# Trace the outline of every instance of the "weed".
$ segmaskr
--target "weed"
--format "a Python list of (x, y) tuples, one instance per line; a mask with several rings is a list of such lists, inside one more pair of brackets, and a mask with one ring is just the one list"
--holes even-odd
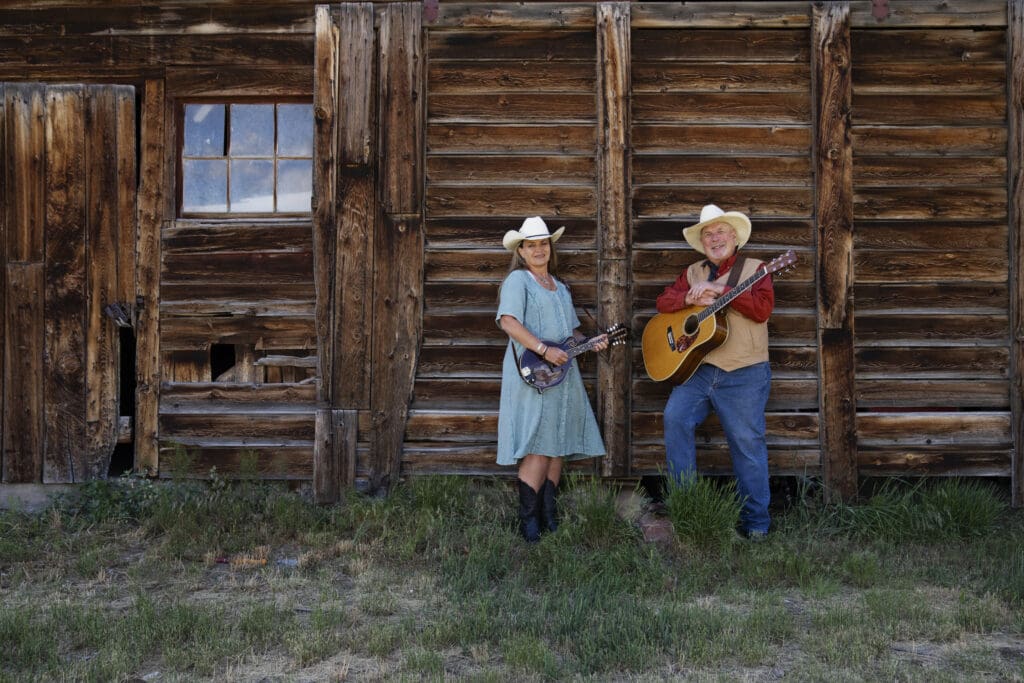
[(979, 482), (956, 479), (943, 480), (936, 484), (922, 480), (909, 487), (897, 480), (887, 480), (865, 505), (857, 506), (839, 505), (841, 523), (852, 532), (863, 537), (896, 541), (915, 540), (929, 542), (980, 536), (991, 532), (998, 521), (1006, 512), (1007, 504), (992, 488)]
[(666, 499), (666, 506), (677, 535), (681, 539), (699, 548), (718, 548), (726, 546), (735, 538), (742, 503), (736, 495), (735, 482), (729, 481), (721, 484), (711, 479), (698, 476), (682, 482), (677, 482), (671, 478)]
[(538, 674), (548, 679), (558, 678), (561, 673), (559, 662), (550, 649), (539, 637), (524, 634), (519, 634), (513, 636), (501, 643), (501, 650), (506, 662), (515, 670), (521, 670)]
[(444, 672), (444, 659), (439, 653), (427, 650), (421, 647), (414, 647), (408, 652), (404, 654), (404, 670), (422, 676), (429, 677), (433, 679), (442, 679)]

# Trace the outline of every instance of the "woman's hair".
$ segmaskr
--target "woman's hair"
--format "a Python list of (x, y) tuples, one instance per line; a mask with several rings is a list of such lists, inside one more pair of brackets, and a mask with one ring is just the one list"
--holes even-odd
[[(519, 254), (519, 250), (522, 245), (522, 241), (513, 251), (508, 271), (510, 273), (519, 269), (526, 268), (526, 263)], [(548, 273), (552, 276), (557, 276), (558, 264), (557, 252), (554, 242), (549, 239), (550, 249), (550, 256), (548, 264)]]

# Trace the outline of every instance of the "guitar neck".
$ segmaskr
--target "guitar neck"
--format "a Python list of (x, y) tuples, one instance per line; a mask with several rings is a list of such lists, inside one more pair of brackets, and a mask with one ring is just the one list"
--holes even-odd
[(715, 314), (730, 304), (733, 300), (751, 287), (758, 281), (769, 274), (767, 270), (759, 267), (757, 271), (745, 280), (738, 284), (726, 294), (720, 297), (698, 314), (698, 321), (702, 321)]

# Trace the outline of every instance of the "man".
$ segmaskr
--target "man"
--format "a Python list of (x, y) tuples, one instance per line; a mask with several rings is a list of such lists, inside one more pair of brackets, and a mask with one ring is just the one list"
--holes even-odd
[[(743, 500), (739, 532), (747, 538), (763, 538), (769, 530), (769, 488), (764, 414), (770, 388), (767, 321), (774, 307), (774, 292), (770, 275), (766, 276), (734, 299), (726, 309), (729, 336), (721, 345), (708, 353), (703, 362), (688, 380), (673, 389), (664, 412), (664, 429), (667, 463), (670, 475), (679, 482), (696, 475), (695, 431), (713, 408), (724, 429), (729, 447), (739, 494)], [(749, 240), (752, 224), (747, 216), (738, 212), (725, 212), (714, 204), (702, 208), (699, 222), (682, 230), (686, 241), (706, 258), (693, 264), (657, 297), (657, 311), (668, 314), (691, 306), (705, 307), (730, 290), (731, 285), (752, 276), (762, 261), (740, 256), (738, 252)], [(739, 268), (738, 279), (731, 271)]]

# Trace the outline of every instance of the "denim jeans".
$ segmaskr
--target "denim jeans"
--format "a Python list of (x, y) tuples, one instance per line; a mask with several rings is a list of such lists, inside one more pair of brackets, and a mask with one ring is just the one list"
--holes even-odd
[(690, 379), (674, 388), (667, 402), (664, 413), (664, 432), (668, 471), (679, 482), (697, 475), (695, 431), (713, 409), (721, 422), (727, 439), (737, 484), (737, 491), (742, 500), (741, 525), (745, 532), (767, 532), (770, 521), (768, 507), (770, 498), (768, 476), (765, 413), (771, 382), (771, 373), (768, 362), (763, 362), (729, 372), (708, 364), (702, 364)]

